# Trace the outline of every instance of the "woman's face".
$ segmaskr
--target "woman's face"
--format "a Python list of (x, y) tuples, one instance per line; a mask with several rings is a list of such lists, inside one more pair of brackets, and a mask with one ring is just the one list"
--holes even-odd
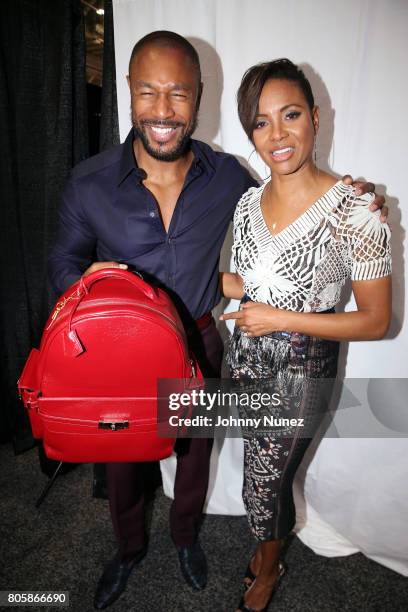
[(253, 133), (253, 140), (256, 150), (263, 160), (275, 174), (284, 175), (292, 174), (308, 166), (314, 165), (312, 159), (315, 133), (318, 127), (318, 108), (314, 107), (312, 113), (301, 89), (296, 82), (280, 79), (271, 79), (264, 84), (259, 101), (259, 108)]

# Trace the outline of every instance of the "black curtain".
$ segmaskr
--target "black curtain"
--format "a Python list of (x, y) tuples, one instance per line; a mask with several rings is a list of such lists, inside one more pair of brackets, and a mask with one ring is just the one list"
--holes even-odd
[[(104, 42), (102, 84), (100, 133), (99, 142), (100, 151), (110, 148), (120, 142), (119, 133), (117, 103), (115, 58), (114, 43), (114, 32), (112, 0), (105, 0), (104, 5)], [(93, 479), (93, 496), (99, 498), (107, 498), (107, 490), (106, 471), (105, 464), (94, 464)]]
[(85, 40), (82, 8), (79, 0), (2, 0), (0, 28), (0, 147), (1, 154), (0, 179), (2, 236), (0, 275), (1, 288), (0, 321), (1, 344), (0, 353), (0, 374), (1, 394), (0, 429), (2, 442), (13, 438), (16, 453), (33, 444), (29, 425), (17, 396), (16, 383), (31, 347), (38, 346), (44, 324), (55, 299), (47, 284), (47, 257), (54, 238), (56, 215), (61, 193), (72, 166), (87, 156), (87, 125), (85, 65)]
[(112, 0), (105, 0), (104, 7), (104, 42), (103, 65), (102, 88), (101, 111), (100, 140), (100, 152), (120, 142), (119, 135), (116, 82), (115, 55), (114, 46), (114, 30), (113, 17)]

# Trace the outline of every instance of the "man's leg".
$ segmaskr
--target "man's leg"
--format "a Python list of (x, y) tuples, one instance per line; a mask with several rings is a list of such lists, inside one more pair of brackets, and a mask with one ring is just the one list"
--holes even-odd
[(177, 461), (177, 467), (174, 486), (174, 499), (170, 511), (170, 526), (172, 539), (177, 547), (191, 546), (196, 541), (201, 520), (203, 507), (208, 487), (210, 457), (213, 443), (213, 439), (205, 439), (196, 438), (192, 439), (181, 439), (176, 443)]
[(98, 609), (104, 609), (113, 603), (121, 594), (126, 586), (128, 578), (132, 570), (142, 559), (146, 552), (146, 539), (144, 523), (144, 495), (141, 465), (136, 463), (108, 463), (106, 468), (109, 500), (112, 522), (118, 543), (118, 550), (116, 555), (106, 566), (98, 584), (94, 600), (94, 606)]
[[(199, 527), (208, 486), (210, 461), (213, 439), (193, 438), (195, 439), (180, 439), (176, 444), (175, 450), (177, 454), (177, 467), (174, 488), (174, 500), (171, 506), (170, 515), (170, 526), (172, 539), (178, 549), (182, 572), (187, 582), (194, 588), (198, 590), (204, 587), (206, 582), (206, 567), (204, 555), (197, 541)], [(208, 327), (201, 331), (200, 336), (190, 342), (190, 347), (195, 354), (205, 377), (220, 377), (223, 351), (223, 343), (213, 320)]]
[(113, 527), (118, 543), (119, 556), (123, 560), (128, 560), (134, 557), (146, 544), (146, 538), (144, 522), (144, 495), (141, 465), (137, 463), (107, 463), (107, 478), (109, 502)]

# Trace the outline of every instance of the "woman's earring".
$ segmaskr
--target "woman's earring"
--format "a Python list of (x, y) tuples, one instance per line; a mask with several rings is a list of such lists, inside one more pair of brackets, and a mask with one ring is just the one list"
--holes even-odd
[[(267, 177), (262, 179), (263, 182), (267, 181), (271, 176), (271, 171)], [(264, 164), (265, 170), (267, 172), (266, 168), (267, 168), (266, 164)]]
[(249, 164), (251, 158), (254, 152), (255, 154), (256, 150), (255, 148), (254, 148), (247, 159), (247, 163)]
[[(254, 148), (247, 159), (247, 161), (248, 165), (253, 154), (254, 153), (259, 154), (255, 151), (257, 150)], [(271, 173), (265, 178), (261, 179), (263, 182), (267, 180), (271, 177)], [(264, 163), (265, 170), (265, 172), (267, 167)]]
[(313, 158), (315, 166), (317, 166), (317, 152), (316, 141), (316, 137), (314, 141), (313, 154)]
[(330, 157), (331, 159), (329, 163), (330, 163), (330, 168), (333, 168), (335, 160), (335, 141), (333, 137), (332, 145), (330, 153)]

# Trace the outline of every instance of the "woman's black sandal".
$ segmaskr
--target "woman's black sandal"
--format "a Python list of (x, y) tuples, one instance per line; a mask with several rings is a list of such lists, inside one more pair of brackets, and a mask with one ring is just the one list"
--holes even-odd
[(251, 564), (254, 558), (255, 557), (252, 557), (249, 562), (245, 572), (244, 581), (243, 579), (244, 585), (245, 590), (249, 589), (256, 577), (256, 576), (251, 569)]
[[(249, 607), (245, 604), (244, 595), (242, 596), (238, 606), (237, 611), (242, 612), (266, 612), (267, 609), (276, 591), (280, 581), (286, 572), (286, 568), (284, 564), (279, 560), (278, 567), (278, 575), (270, 596), (266, 606), (261, 611), (257, 611)], [(250, 562), (248, 566), (245, 578), (247, 577), (249, 578), (253, 577), (252, 582), (256, 579), (256, 577), (250, 568)], [(251, 585), (247, 586), (245, 583), (245, 593)]]

